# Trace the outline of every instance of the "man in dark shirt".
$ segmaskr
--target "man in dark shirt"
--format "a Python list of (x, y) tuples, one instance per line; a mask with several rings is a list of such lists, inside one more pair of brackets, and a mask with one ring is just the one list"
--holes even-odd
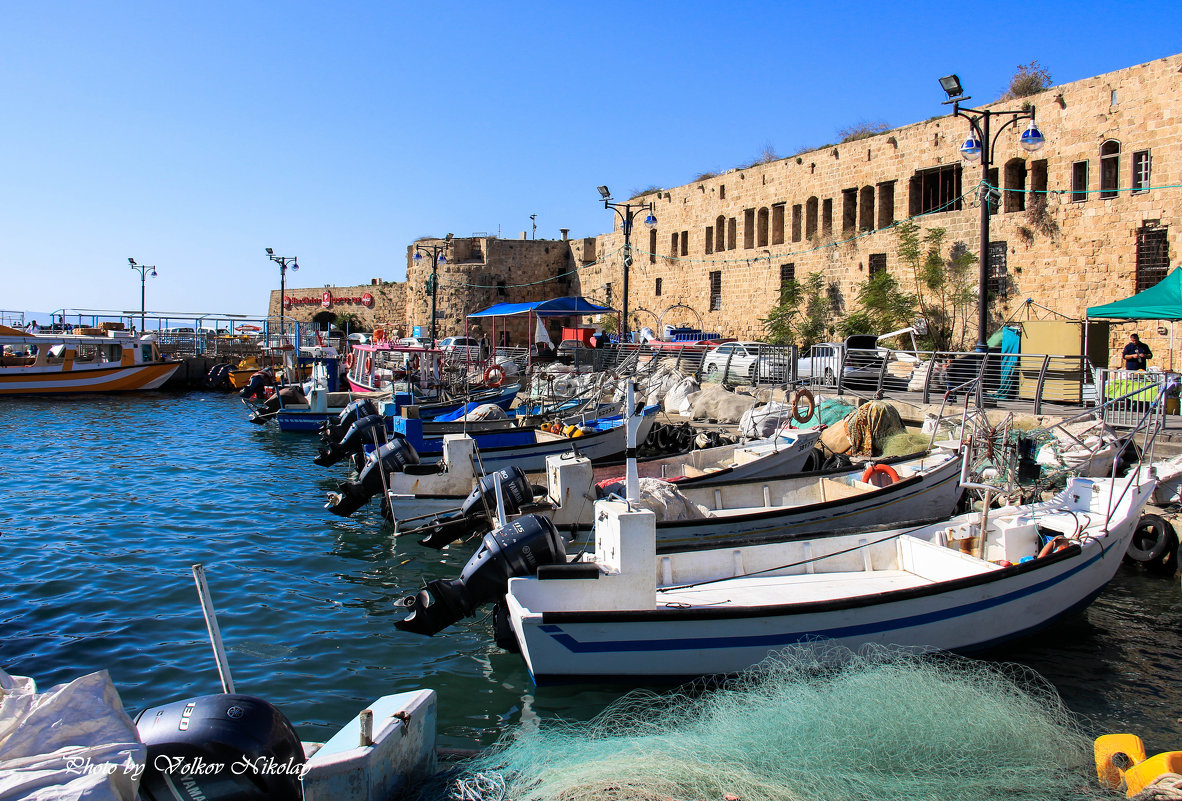
[(1130, 341), (1125, 347), (1121, 355), (1125, 360), (1125, 370), (1146, 370), (1146, 360), (1153, 357), (1153, 355), (1149, 347), (1140, 342), (1138, 333), (1130, 335)]

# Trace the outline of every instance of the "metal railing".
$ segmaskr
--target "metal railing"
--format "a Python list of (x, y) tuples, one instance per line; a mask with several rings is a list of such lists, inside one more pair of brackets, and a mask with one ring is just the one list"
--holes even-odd
[(1100, 368), (1095, 369), (1095, 382), (1103, 421), (1114, 427), (1125, 428), (1137, 426), (1145, 419), (1152, 432), (1160, 431), (1164, 424), (1165, 401), (1170, 390), (1169, 377), (1166, 373)]

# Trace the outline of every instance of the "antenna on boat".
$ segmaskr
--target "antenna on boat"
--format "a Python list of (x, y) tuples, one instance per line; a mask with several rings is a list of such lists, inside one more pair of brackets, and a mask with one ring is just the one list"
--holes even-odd
[(631, 378), (627, 380), (625, 395), (626, 412), (625, 423), (626, 447), (625, 451), (626, 463), (626, 474), (625, 479), (626, 497), (629, 502), (637, 501), (640, 497), (639, 479), (636, 459), (637, 445), (637, 434), (642, 421), (642, 416), (638, 414), (635, 405), (635, 381)]
[(233, 694), (235, 689), (219, 628), (214, 607), (202, 563), (192, 565), (192, 570), (217, 666), (223, 690), (227, 694)]
[(504, 506), (504, 499), (502, 495), (502, 490), (501, 471), (498, 470), (493, 473), (493, 480), (496, 502), (497, 528), (503, 528), (508, 525), (508, 521)]

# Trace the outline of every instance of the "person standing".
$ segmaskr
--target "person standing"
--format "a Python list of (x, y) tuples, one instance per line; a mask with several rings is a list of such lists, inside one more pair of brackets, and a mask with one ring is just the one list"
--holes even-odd
[(1122, 355), (1125, 361), (1125, 369), (1130, 371), (1135, 370), (1145, 370), (1147, 365), (1147, 359), (1152, 358), (1153, 355), (1149, 347), (1140, 341), (1138, 333), (1130, 334), (1130, 341), (1124, 348)]

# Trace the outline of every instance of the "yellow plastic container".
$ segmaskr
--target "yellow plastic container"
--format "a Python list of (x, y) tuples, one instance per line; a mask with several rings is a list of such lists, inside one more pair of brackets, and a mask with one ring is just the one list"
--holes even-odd
[(1136, 796), (1159, 777), (1168, 774), (1182, 774), (1182, 751), (1166, 752), (1147, 758), (1142, 740), (1134, 734), (1111, 734), (1102, 736), (1094, 741), (1094, 753), (1098, 779), (1101, 785), (1113, 790), (1124, 789), (1127, 797)]

